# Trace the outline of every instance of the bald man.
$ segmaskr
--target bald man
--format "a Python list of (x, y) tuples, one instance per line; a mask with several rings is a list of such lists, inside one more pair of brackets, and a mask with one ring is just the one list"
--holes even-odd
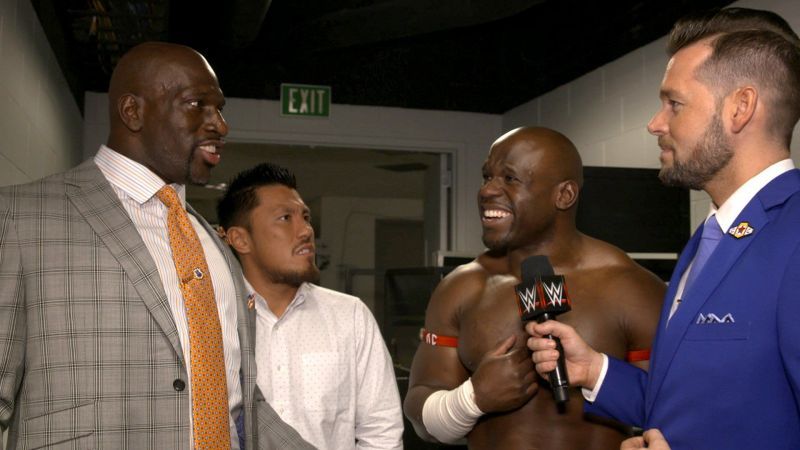
[[(10, 428), (8, 443), (10, 448), (133, 448), (151, 449), (306, 448), (310, 447), (267, 406), (255, 384), (252, 314), (245, 306), (240, 268), (205, 220), (184, 203), (186, 183), (204, 184), (219, 161), (228, 127), (221, 114), (225, 100), (214, 73), (204, 57), (190, 48), (166, 43), (146, 43), (133, 48), (120, 60), (111, 77), (109, 94), (110, 136), (94, 157), (73, 169), (24, 185), (0, 189), (0, 355), (0, 428)], [(200, 245), (207, 270), (193, 269), (196, 280), (209, 276), (212, 293), (197, 300), (180, 286), (197, 282), (179, 273), (170, 243), (175, 233), (168, 232), (168, 209), (184, 219), (184, 233)], [(208, 312), (206, 326), (220, 331), (189, 340), (189, 302), (201, 302)], [(216, 397), (210, 398), (191, 374), (212, 370), (221, 375), (214, 378)], [(192, 357), (207, 352), (217, 356), (211, 364)], [(214, 419), (202, 415), (214, 404)], [(161, 195), (171, 191), (173, 207)]]
[(520, 263), (531, 255), (547, 255), (556, 273), (566, 275), (573, 310), (558, 319), (575, 326), (588, 341), (621, 358), (631, 357), (639, 367), (647, 368), (647, 355), (658, 319), (665, 283), (632, 261), (622, 250), (577, 231), (575, 221), (577, 204), (582, 181), (582, 163), (576, 148), (564, 135), (549, 129), (527, 127), (511, 131), (494, 142), (482, 170), (484, 183), (477, 194), (486, 251), (470, 263), (456, 269), (441, 282), (431, 297), (426, 314), (424, 338), (413, 360), (409, 389), (403, 409), (421, 438), (452, 444), (466, 439), (471, 449), (617, 449), (626, 434), (614, 428), (584, 420), (581, 395), (573, 392), (562, 411), (558, 409), (550, 390), (534, 372), (514, 288), (520, 281)]

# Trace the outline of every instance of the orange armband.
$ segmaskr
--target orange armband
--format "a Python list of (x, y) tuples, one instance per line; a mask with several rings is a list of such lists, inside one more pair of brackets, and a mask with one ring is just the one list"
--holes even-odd
[(420, 337), (421, 341), (432, 346), (450, 347), (457, 348), (458, 346), (458, 337), (438, 335), (428, 331), (424, 328), (420, 328)]
[(649, 360), (651, 351), (650, 349), (643, 349), (641, 350), (633, 350), (626, 352), (626, 361), (631, 363), (636, 362)]

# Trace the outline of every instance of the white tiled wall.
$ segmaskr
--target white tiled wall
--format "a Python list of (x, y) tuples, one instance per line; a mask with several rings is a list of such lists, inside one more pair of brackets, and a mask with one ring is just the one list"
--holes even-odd
[[(634, 51), (596, 70), (503, 114), (503, 129), (507, 130), (524, 125), (538, 125), (551, 127), (560, 131), (572, 139), (578, 147), (585, 165), (646, 168), (659, 168), (658, 151), (655, 138), (646, 131), (646, 124), (659, 106), (658, 90), (667, 60), (664, 37)], [(777, 0), (753, 0), (738, 2), (732, 5), (775, 11), (786, 19), (796, 31), (800, 31), (800, 2)], [(706, 217), (710, 200), (704, 192), (691, 192), (691, 224), (692, 230)], [(797, 127), (793, 141), (792, 151), (796, 164), (800, 165), (800, 127)]]
[(77, 105), (72, 96), (32, 6), (30, 0), (0, 0), (0, 97), (0, 135), (2, 139), (0, 146), (0, 186), (32, 180), (70, 167), (80, 160), (81, 151), (82, 119)]
[(649, 138), (644, 126), (658, 106), (658, 87), (666, 60), (662, 38), (594, 71), (505, 113), (503, 119), (504, 129), (530, 124), (552, 127), (560, 131), (572, 139), (578, 147), (585, 165), (657, 168), (658, 162), (655, 141)]

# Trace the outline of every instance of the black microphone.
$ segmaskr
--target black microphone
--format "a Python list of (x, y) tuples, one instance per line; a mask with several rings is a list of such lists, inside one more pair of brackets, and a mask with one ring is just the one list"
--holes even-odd
[[(518, 305), (522, 321), (528, 321), (535, 320), (539, 323), (549, 320), (555, 320), (556, 316), (571, 310), (571, 303), (568, 296), (564, 275), (555, 275), (552, 267), (547, 257), (542, 255), (535, 255), (523, 260), (521, 267), (522, 282), (515, 287), (519, 301)], [(568, 391), (569, 383), (563, 348), (560, 339), (548, 334), (546, 338), (555, 341), (559, 356), (556, 368), (549, 375), (549, 381), (557, 404), (564, 404), (568, 399)]]

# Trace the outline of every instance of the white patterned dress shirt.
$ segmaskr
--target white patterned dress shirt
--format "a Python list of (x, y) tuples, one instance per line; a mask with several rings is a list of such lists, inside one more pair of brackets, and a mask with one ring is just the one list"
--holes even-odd
[[(101, 146), (94, 159), (99, 168), (114, 190), (143, 240), (154, 261), (163, 284), (177, 329), (189, 377), (185, 382), (191, 399), (191, 378), (189, 332), (183, 296), (173, 258), (167, 227), (167, 208), (155, 195), (165, 184), (161, 178), (143, 165), (105, 146)], [(212, 237), (193, 215), (189, 214), (189, 219), (198, 235), (205, 254), (212, 280), (223, 337), (224, 355), (228, 393), (231, 444), (233, 449), (239, 449), (239, 440), (234, 418), (239, 416), (242, 400), (240, 373), (241, 359), (237, 327), (236, 290), (230, 270), (223, 256)], [(184, 185), (172, 184), (182, 202), (185, 206), (185, 189)]]
[(399, 394), (391, 360), (373, 315), (361, 299), (304, 282), (282, 316), (278, 318), (271, 311), (263, 298), (247, 285), (256, 309), (256, 360), (258, 368), (257, 384), (267, 399), (284, 421), (296, 429), (305, 440), (322, 450), (371, 449), (402, 449), (403, 422)]

